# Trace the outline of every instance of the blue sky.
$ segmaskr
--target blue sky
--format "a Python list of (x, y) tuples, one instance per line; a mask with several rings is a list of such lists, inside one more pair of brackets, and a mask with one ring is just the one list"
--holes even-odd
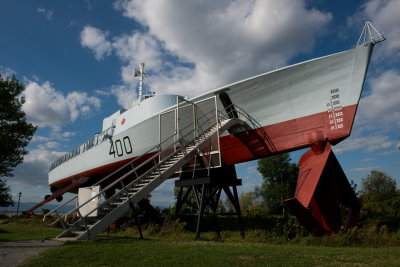
[[(376, 28), (385, 34), (387, 41), (376, 46), (364, 88), (352, 136), (334, 148), (337, 156), (349, 179), (359, 184), (372, 168), (391, 174), (400, 186), (399, 142), (400, 110), (400, 71), (399, 67), (400, 45), (400, 1), (394, 0), (337, 1), (319, 0), (290, 0), (274, 1), (250, 0), (193, 1), (181, 0), (159, 1), (155, 0), (79, 1), (18, 1), (4, 0), (0, 12), (0, 22), (2, 33), (0, 40), (0, 74), (5, 75), (15, 74), (26, 87), (26, 102), (24, 109), (29, 120), (40, 127), (29, 146), (30, 152), (22, 164), (15, 169), (15, 176), (7, 181), (14, 196), (22, 192), (22, 202), (39, 201), (48, 193), (47, 176), (49, 165), (59, 156), (85, 141), (101, 129), (102, 119), (122, 107), (128, 107), (136, 97), (137, 80), (132, 79), (133, 70), (141, 62), (146, 62), (147, 72), (146, 86), (158, 94), (171, 93), (192, 96), (241, 79), (305, 60), (355, 47), (365, 21), (370, 20)], [(240, 191), (249, 191), (261, 183), (255, 161), (237, 165), (238, 176), (244, 180)], [(152, 195), (155, 205), (167, 206), (173, 204), (172, 181), (163, 185)], [(292, 159), (297, 162), (304, 150), (292, 153)]]

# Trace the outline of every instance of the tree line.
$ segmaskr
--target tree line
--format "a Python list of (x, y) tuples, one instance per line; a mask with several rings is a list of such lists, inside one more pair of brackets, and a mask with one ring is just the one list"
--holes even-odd
[[(283, 200), (293, 197), (295, 191), (298, 172), (298, 164), (290, 162), (290, 157), (288, 153), (282, 154), (262, 159), (258, 161), (258, 170), (262, 176), (263, 181), (261, 186), (256, 187), (254, 191), (242, 193), (240, 197), (241, 208), (244, 213), (253, 216), (258, 214), (271, 215), (287, 215), (288, 212), (283, 204)], [(379, 227), (385, 225), (391, 230), (396, 231), (400, 229), (400, 191), (397, 187), (396, 180), (386, 173), (376, 170), (372, 170), (368, 175), (361, 180), (361, 187), (358, 191), (357, 186), (352, 180), (351, 185), (362, 205), (360, 223), (363, 224), (374, 224)]]
[[(23, 161), (24, 156), (28, 153), (27, 146), (37, 128), (26, 120), (26, 117), (22, 107), (25, 100), (23, 93), (25, 87), (14, 76), (3, 78), (0, 73), (0, 178), (12, 177), (14, 168)], [(5, 179), (0, 179), (0, 207), (5, 207), (13, 205), (10, 189), (6, 184)]]

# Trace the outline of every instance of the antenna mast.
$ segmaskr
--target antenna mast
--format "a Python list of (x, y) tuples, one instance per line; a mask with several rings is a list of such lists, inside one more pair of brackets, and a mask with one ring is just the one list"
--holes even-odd
[(143, 92), (143, 83), (144, 75), (147, 73), (144, 70), (145, 63), (141, 63), (139, 66), (139, 70), (135, 69), (134, 76), (135, 77), (139, 77), (139, 87), (138, 98), (140, 102), (142, 100)]

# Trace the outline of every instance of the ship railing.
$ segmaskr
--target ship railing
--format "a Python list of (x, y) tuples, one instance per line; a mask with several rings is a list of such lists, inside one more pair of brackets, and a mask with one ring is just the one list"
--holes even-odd
[(221, 113), (226, 119), (226, 117), (230, 118), (238, 116), (239, 119), (248, 123), (249, 123), (252, 129), (257, 132), (257, 133), (261, 138), (267, 142), (269, 148), (274, 152), (276, 151), (276, 148), (271, 139), (266, 132), (259, 122), (255, 119), (242, 108), (234, 104), (228, 105), (225, 109), (226, 114)]
[[(106, 205), (114, 199), (124, 193), (126, 188), (135, 185), (152, 173), (152, 172), (157, 171), (161, 175), (160, 166), (161, 168), (162, 163), (170, 159), (180, 152), (184, 152), (188, 146), (193, 145), (196, 140), (196, 136), (199, 136), (213, 127), (217, 124), (220, 125), (221, 121), (218, 120), (216, 124), (208, 125), (210, 114), (205, 114), (196, 120), (199, 127), (195, 127), (177, 140), (175, 140), (177, 133), (175, 133), (159, 144), (150, 149), (142, 155), (129, 162), (97, 182), (92, 187), (102, 184), (119, 172), (126, 171), (124, 174), (114, 181), (110, 183), (97, 194), (75, 208), (61, 216), (58, 210), (66, 204), (60, 206), (45, 215), (43, 221), (48, 225), (53, 225), (59, 221), (65, 230), (66, 228), (74, 225), (78, 216), (87, 226), (86, 219), (102, 206)], [(89, 211), (83, 216), (80, 210), (86, 205), (92, 201), (103, 197), (103, 201), (96, 207)], [(106, 196), (106, 191), (113, 189), (118, 185), (121, 186), (121, 190), (108, 199)], [(166, 157), (162, 161), (159, 161), (159, 157), (165, 149), (174, 149), (174, 152)], [(124, 179), (132, 175), (136, 177), (127, 185), (124, 184)], [(56, 221), (47, 224), (47, 218), (53, 217), (56, 216)], [(163, 149), (162, 148), (163, 143), (167, 143), (171, 141), (170, 145)], [(142, 168), (146, 170), (141, 175), (140, 172)], [(184, 129), (189, 127), (193, 127), (193, 125), (187, 125)], [(206, 126), (203, 131), (201, 125)], [(74, 219), (74, 221), (70, 223), (69, 219)], [(215, 115), (215, 110), (211, 112)], [(202, 131), (202, 133), (196, 132), (194, 131)], [(136, 167), (135, 163), (140, 163)], [(149, 164), (154, 165), (149, 168)], [(222, 118), (220, 115), (218, 118)], [(78, 199), (76, 197), (72, 199)]]
[(50, 171), (67, 161), (84, 152), (102, 143), (106, 140), (112, 137), (115, 127), (116, 126), (112, 126), (107, 129), (96, 135), (87, 141), (78, 146), (69, 152), (66, 153), (51, 164), (50, 169)]

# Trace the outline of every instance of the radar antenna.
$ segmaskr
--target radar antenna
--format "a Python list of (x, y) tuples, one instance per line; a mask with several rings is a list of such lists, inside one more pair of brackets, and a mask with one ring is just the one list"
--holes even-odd
[(371, 43), (375, 44), (383, 41), (386, 40), (386, 39), (383, 34), (379, 33), (377, 29), (372, 25), (370, 21), (366, 21), (359, 39), (357, 43), (357, 45), (361, 45), (366, 44), (371, 42)]
[(134, 73), (134, 77), (139, 77), (139, 85), (138, 100), (140, 101), (142, 100), (143, 92), (143, 83), (144, 75), (147, 74), (144, 70), (145, 63), (141, 63), (139, 66), (139, 70), (135, 69)]

